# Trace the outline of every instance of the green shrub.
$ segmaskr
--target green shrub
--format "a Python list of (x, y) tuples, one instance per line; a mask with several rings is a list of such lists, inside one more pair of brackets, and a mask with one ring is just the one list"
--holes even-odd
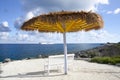
[(92, 58), (98, 55), (96, 54), (98, 53), (92, 52), (88, 52), (87, 55), (88, 53), (88, 57)]
[(91, 62), (95, 62), (105, 64), (111, 64), (116, 65), (114, 64), (120, 63), (120, 56), (116, 57), (96, 57), (91, 59)]

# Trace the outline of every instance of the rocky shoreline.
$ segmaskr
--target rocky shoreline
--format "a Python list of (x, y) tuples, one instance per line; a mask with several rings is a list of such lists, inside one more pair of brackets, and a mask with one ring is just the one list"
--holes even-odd
[(120, 56), (120, 43), (108, 43), (106, 44), (105, 44), (102, 46), (91, 49), (85, 50), (80, 51), (75, 53), (75, 58), (79, 59), (79, 58), (83, 57), (81, 58), (92, 58), (97, 56), (98, 57), (102, 57), (107, 56), (111, 57), (116, 56)]

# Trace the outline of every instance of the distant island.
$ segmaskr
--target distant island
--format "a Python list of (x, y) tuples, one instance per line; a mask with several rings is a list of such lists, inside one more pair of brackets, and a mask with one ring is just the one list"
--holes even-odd
[(49, 44), (53, 44), (55, 43), (47, 42), (39, 42), (39, 44), (43, 45), (46, 44), (44, 45)]

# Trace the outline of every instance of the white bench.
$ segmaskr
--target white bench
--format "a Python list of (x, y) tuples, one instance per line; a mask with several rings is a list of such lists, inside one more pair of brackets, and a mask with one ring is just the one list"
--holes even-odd
[[(64, 64), (64, 55), (56, 55), (52, 56), (49, 56), (47, 61), (45, 63), (44, 67), (44, 71), (47, 72), (48, 76), (49, 74), (51, 69), (52, 70), (60, 70), (58, 69), (63, 68)], [(72, 64), (73, 64), (74, 56), (74, 54), (67, 54), (67, 58), (68, 66), (69, 69), (69, 65)]]

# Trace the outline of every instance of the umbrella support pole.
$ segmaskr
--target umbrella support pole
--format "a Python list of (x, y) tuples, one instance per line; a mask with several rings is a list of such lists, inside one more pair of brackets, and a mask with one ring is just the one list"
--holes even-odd
[(66, 33), (64, 31), (63, 35), (64, 47), (64, 73), (67, 74), (68, 73), (68, 69), (67, 60), (67, 50), (66, 37)]

